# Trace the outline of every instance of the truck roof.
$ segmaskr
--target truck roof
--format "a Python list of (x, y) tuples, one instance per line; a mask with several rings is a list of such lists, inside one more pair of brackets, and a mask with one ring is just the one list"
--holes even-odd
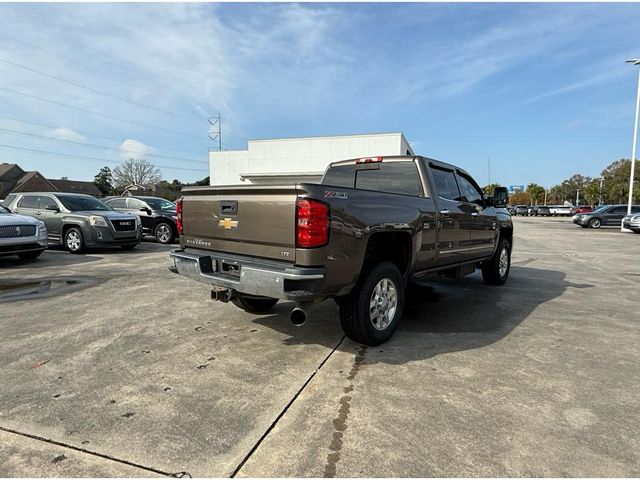
[[(461, 168), (452, 164), (451, 164), (427, 157), (417, 155), (415, 156), (406, 156), (392, 155), (394, 156), (363, 157), (366, 158), (382, 158), (383, 161), (388, 160), (397, 161), (419, 159), (423, 159), (431, 165), (433, 166), (451, 170), (456, 170), (468, 176), (470, 176), (468, 172)], [(353, 164), (362, 158), (357, 158), (344, 160), (333, 162), (329, 165), (329, 168), (336, 166), (348, 165)]]

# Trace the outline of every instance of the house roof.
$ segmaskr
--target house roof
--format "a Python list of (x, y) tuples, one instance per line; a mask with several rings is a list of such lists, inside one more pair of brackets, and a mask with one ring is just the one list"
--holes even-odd
[(101, 196), (102, 194), (94, 183), (87, 181), (59, 180), (49, 179), (48, 181), (54, 186), (57, 191), (67, 193), (72, 193), (85, 194), (95, 196)]
[[(20, 167), (16, 164), (6, 163), (0, 163), (0, 180), (9, 180), (1, 178), (3, 177), (13, 169), (16, 168), (21, 172), (24, 173)], [(13, 180), (15, 180), (15, 177), (13, 177)]]

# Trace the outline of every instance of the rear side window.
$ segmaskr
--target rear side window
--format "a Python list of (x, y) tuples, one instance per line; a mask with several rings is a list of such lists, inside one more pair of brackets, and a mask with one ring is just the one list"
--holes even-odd
[(37, 207), (38, 201), (38, 197), (34, 196), (25, 196), (20, 199), (18, 206), (20, 208), (25, 208), (36, 209)]
[(331, 167), (326, 173), (324, 178), (322, 184), (326, 185), (349, 188), (354, 188), (355, 182), (355, 165), (346, 165), (342, 166)]
[(423, 191), (422, 186), (416, 165), (413, 161), (403, 161), (401, 162), (384, 162), (377, 164), (378, 168), (356, 169), (356, 177), (355, 188), (359, 189), (414, 196), (419, 196), (423, 195)]
[(459, 191), (455, 176), (453, 171), (444, 170), (434, 167), (432, 167), (433, 176), (437, 192), (440, 197), (451, 200), (460, 200), (461, 195)]

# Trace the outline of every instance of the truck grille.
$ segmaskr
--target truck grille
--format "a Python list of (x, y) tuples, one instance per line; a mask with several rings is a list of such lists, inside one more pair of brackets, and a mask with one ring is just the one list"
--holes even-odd
[(135, 221), (136, 220), (133, 219), (129, 220), (111, 220), (111, 222), (113, 226), (116, 231), (134, 231), (135, 229)]
[(36, 227), (32, 225), (11, 225), (7, 226), (0, 226), (0, 238), (14, 238), (34, 236), (36, 233)]

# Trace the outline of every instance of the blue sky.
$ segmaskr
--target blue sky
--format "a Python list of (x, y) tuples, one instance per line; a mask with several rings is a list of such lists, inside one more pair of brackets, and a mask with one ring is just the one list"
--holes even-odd
[[(191, 181), (208, 175), (207, 150), (214, 143), (207, 138), (207, 116), (223, 114), (223, 149), (246, 149), (246, 139), (258, 138), (403, 131), (418, 153), (464, 166), (482, 184), (488, 183), (487, 158), (491, 158), (492, 180), (508, 185), (534, 182), (550, 186), (577, 172), (596, 176), (610, 161), (630, 156), (637, 71), (623, 61), (640, 55), (640, 4), (476, 4), (0, 4), (0, 162), (14, 162), (53, 178), (91, 179), (103, 164), (113, 168), (132, 151), (160, 166), (165, 178)], [(135, 103), (127, 102), (54, 79), (52, 75)], [(96, 158), (57, 157), (32, 150)]]

